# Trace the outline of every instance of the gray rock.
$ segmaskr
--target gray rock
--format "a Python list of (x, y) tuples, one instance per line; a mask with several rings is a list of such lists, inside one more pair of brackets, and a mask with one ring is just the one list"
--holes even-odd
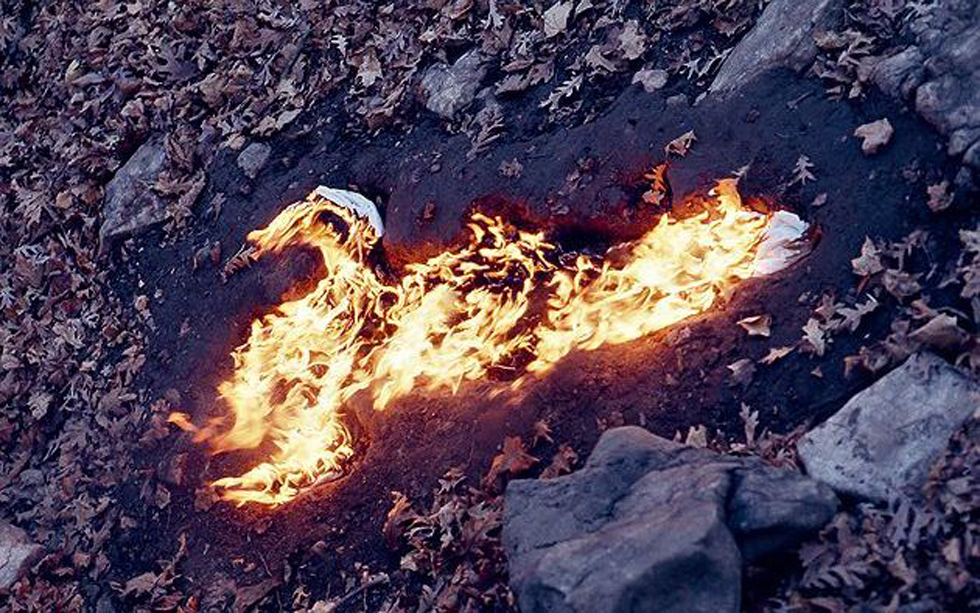
[(446, 119), (450, 119), (457, 113), (473, 101), (487, 72), (485, 59), (478, 50), (471, 50), (463, 55), (451, 66), (444, 64), (436, 64), (429, 68), (422, 77), (420, 83), (420, 97), (426, 108)]
[(241, 151), (237, 159), (237, 164), (249, 179), (255, 179), (259, 172), (266, 164), (271, 153), (271, 147), (265, 143), (255, 142), (250, 144)]
[(824, 423), (803, 437), (798, 444), (799, 455), (810, 475), (847, 494), (878, 501), (885, 501), (904, 495), (916, 495), (926, 478), (932, 464), (946, 446), (949, 438), (980, 406), (980, 384), (933, 354), (921, 352), (910, 357), (904, 364), (849, 400), (845, 406)]
[(728, 504), (728, 524), (735, 535), (745, 561), (752, 562), (766, 555), (792, 546), (823, 527), (836, 514), (838, 503), (837, 498), (828, 486), (812, 479), (803, 478), (797, 473), (773, 468), (754, 461), (752, 466), (737, 471), (740, 480)]
[(100, 239), (103, 246), (117, 238), (137, 233), (167, 219), (168, 215), (164, 201), (150, 188), (163, 170), (166, 159), (166, 152), (162, 144), (156, 141), (150, 141), (143, 144), (116, 173), (106, 186), (105, 202), (103, 208), (103, 222), (100, 228)]
[(886, 93), (904, 98), (914, 98), (914, 109), (928, 122), (949, 139), (949, 156), (963, 156), (963, 164), (980, 169), (980, 149), (973, 148), (980, 142), (980, 4), (974, 0), (941, 0), (928, 9), (925, 16), (912, 22), (911, 27), (916, 37), (916, 45), (879, 63), (872, 72), (871, 79)]
[[(636, 427), (621, 427), (605, 432), (582, 470), (557, 479), (511, 481), (505, 495), (503, 539), (508, 555), (511, 584), (524, 613), (551, 611), (600, 612), (679, 611), (737, 611), (740, 604), (741, 564), (740, 541), (754, 558), (823, 525), (837, 510), (833, 491), (801, 475), (769, 468), (757, 461), (728, 457), (674, 443)], [(779, 537), (785, 527), (789, 535)]]
[(25, 532), (16, 526), (0, 521), (0, 591), (9, 589), (23, 574), (26, 570), (40, 558), (44, 550), (40, 545), (32, 543)]
[(902, 51), (879, 61), (871, 71), (870, 79), (877, 87), (887, 94), (898, 99), (908, 99), (921, 82), (924, 75), (924, 70), (922, 66), (924, 59), (921, 51), (914, 45)]
[(816, 57), (817, 49), (813, 41), (813, 34), (832, 27), (840, 12), (840, 0), (774, 0), (767, 5), (755, 26), (738, 44), (722, 65), (709, 90), (713, 95), (728, 95), (764, 72), (776, 67), (787, 67), (797, 70), (802, 70), (810, 65)]

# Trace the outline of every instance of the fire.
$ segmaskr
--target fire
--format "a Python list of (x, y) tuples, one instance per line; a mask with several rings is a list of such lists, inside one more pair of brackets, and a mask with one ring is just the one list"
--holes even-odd
[(248, 341), (233, 351), (234, 373), (217, 389), (230, 410), (199, 430), (181, 413), (170, 420), (196, 433), (196, 441), (207, 442), (215, 453), (254, 448), (269, 440), (275, 449), (267, 459), (239, 476), (222, 477), (213, 483), (224, 499), (240, 504), (254, 502), (275, 506), (295, 498), (303, 489), (337, 476), (353, 453), (353, 437), (345, 425), (344, 408), (359, 394), (380, 411), (402, 396), (422, 390), (456, 393), (466, 381), (486, 378), (509, 379), (513, 388), (547, 372), (569, 352), (631, 341), (708, 309), (736, 283), (758, 272), (759, 255), (773, 216), (743, 207), (734, 180), (721, 180), (700, 214), (681, 219), (665, 214), (646, 235), (601, 259), (585, 255), (569, 258), (542, 233), (516, 229), (499, 218), (476, 213), (470, 221), (467, 245), (411, 266), (396, 280), (377, 265), (380, 221), (314, 194), (288, 207), (265, 228), (248, 235), (260, 255), (278, 253), (289, 246), (304, 245), (320, 251), (326, 273), (308, 293), (253, 321)]

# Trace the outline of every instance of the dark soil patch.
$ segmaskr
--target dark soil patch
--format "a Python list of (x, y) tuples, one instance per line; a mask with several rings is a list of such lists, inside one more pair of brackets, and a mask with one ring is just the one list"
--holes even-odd
[[(861, 335), (840, 338), (821, 361), (795, 354), (759, 371), (748, 388), (731, 387), (728, 365), (744, 357), (759, 359), (771, 348), (795, 343), (822, 290), (846, 296), (857, 283), (849, 265), (867, 234), (892, 240), (929, 221), (924, 182), (915, 169), (942, 167), (940, 143), (915, 118), (884, 101), (869, 100), (859, 109), (825, 99), (818, 84), (785, 74), (767, 75), (735, 99), (689, 108), (668, 108), (662, 98), (630, 88), (596, 121), (579, 128), (525, 138), (511, 135), (474, 162), (466, 162), (464, 137), (446, 138), (433, 122), (424, 122), (407, 135), (384, 134), (372, 139), (348, 141), (329, 122), (331, 105), (324, 106), (320, 125), (302, 135), (285, 136), (275, 144), (272, 161), (251, 190), (230, 157), (214, 166), (209, 194), (227, 194), (222, 216), (166, 249), (145, 247), (134, 256), (143, 294), (162, 290), (161, 303), (153, 307), (157, 330), (146, 370), (147, 384), (161, 396), (170, 388), (180, 393), (180, 408), (202, 419), (213, 410), (215, 385), (230, 372), (229, 350), (246, 338), (250, 320), (276, 302), (289, 286), (316, 272), (317, 261), (307, 253), (263, 262), (221, 284), (213, 267), (191, 273), (192, 254), (208, 241), (220, 240), (227, 259), (249, 231), (267, 223), (286, 205), (320, 184), (342, 187), (353, 184), (387, 204), (386, 219), (394, 246), (406, 259), (451, 244), (470, 205), (491, 198), (519, 203), (529, 219), (583, 237), (597, 230), (607, 240), (639, 232), (653, 218), (629, 199), (628, 181), (661, 160), (664, 143), (692, 128), (699, 138), (691, 153), (671, 169), (675, 195), (708, 188), (713, 180), (751, 163), (742, 192), (793, 209), (822, 229), (822, 239), (810, 258), (781, 274), (744, 283), (728, 305), (656, 335), (623, 345), (570, 356), (549, 376), (526, 389), (522, 397), (491, 397), (492, 384), (469, 385), (456, 397), (412, 397), (396, 403), (376, 425), (371, 442), (347, 477), (277, 511), (216, 505), (203, 513), (194, 510), (194, 488), (226, 468), (248, 466), (245, 454), (211, 459), (179, 433), (165, 440), (146, 462), (148, 472), (186, 451), (185, 481), (164, 510), (139, 505), (135, 483), (128, 511), (144, 517), (137, 532), (115, 552), (119, 568), (147, 567), (173, 545), (172, 535), (187, 531), (191, 555), (184, 571), (203, 584), (220, 572), (237, 575), (239, 584), (258, 583), (293, 554), (305, 560), (312, 544), (322, 540), (330, 555), (314, 562), (325, 583), (355, 561), (384, 564), (397, 562), (382, 543), (381, 528), (395, 489), (415, 499), (424, 497), (447, 468), (461, 465), (474, 480), (485, 472), (504, 435), (528, 435), (537, 419), (551, 423), (556, 441), (569, 442), (582, 454), (592, 447), (602, 426), (637, 422), (666, 437), (700, 423), (734, 437), (741, 429), (738, 415), (741, 402), (759, 410), (762, 426), (781, 432), (831, 413), (867, 381), (860, 376), (844, 379), (841, 359), (861, 345)], [(887, 115), (897, 130), (894, 142), (880, 155), (867, 159), (851, 134), (857, 125)], [(569, 214), (555, 217), (547, 206), (585, 156), (594, 159), (591, 181), (568, 195)], [(760, 313), (773, 314), (772, 339), (748, 339), (735, 320)], [(801, 153), (812, 159), (818, 180), (802, 188), (786, 186)], [(515, 158), (523, 164), (523, 175), (513, 181), (498, 174), (499, 163)], [(437, 214), (430, 224), (419, 224), (421, 210), (435, 198)], [(931, 223), (938, 238), (951, 237), (954, 229)], [(867, 327), (887, 328), (888, 319), (872, 317)], [(824, 207), (810, 206), (820, 192), (828, 194)], [(438, 173), (430, 171), (436, 156), (441, 161)], [(822, 378), (810, 373), (820, 365)]]

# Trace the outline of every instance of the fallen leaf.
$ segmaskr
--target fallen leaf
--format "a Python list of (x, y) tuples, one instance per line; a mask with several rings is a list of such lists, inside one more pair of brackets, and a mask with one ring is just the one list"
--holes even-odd
[(853, 307), (842, 307), (836, 312), (844, 317), (841, 325), (852, 332), (856, 331), (864, 317), (874, 311), (879, 305), (878, 301), (873, 297), (869, 296), (867, 301), (857, 304)]
[(509, 178), (516, 178), (520, 177), (523, 171), (523, 165), (515, 158), (509, 161), (502, 161), (499, 168), (499, 173), (503, 176)]
[(767, 314), (750, 316), (737, 321), (738, 325), (745, 329), (749, 336), (757, 336), (768, 337), (770, 334), (771, 316)]
[(518, 437), (505, 437), (502, 452), (493, 458), (491, 467), (483, 482), (493, 484), (502, 474), (518, 474), (527, 470), (537, 463), (538, 459), (526, 452), (522, 440)]
[(665, 154), (668, 158), (672, 154), (682, 157), (686, 156), (690, 148), (697, 139), (694, 130), (690, 130), (669, 142), (664, 149)]
[(808, 353), (812, 353), (818, 356), (823, 356), (826, 349), (826, 342), (825, 333), (818, 320), (811, 317), (802, 329), (804, 333), (803, 339), (804, 343), (803, 347)]
[(632, 61), (642, 56), (646, 50), (646, 35), (639, 26), (637, 20), (630, 20), (625, 25), (619, 36), (619, 49), (625, 59)]
[(410, 502), (404, 494), (397, 491), (393, 493), (394, 500), (391, 508), (386, 515), (386, 520), (383, 527), (382, 532), (386, 545), (393, 550), (398, 550), (399, 542), (404, 525), (408, 523), (415, 515)]
[(784, 347), (770, 348), (770, 349), (766, 356), (761, 359), (760, 362), (766, 365), (770, 365), (791, 353), (796, 348), (793, 346), (782, 346)]
[(918, 279), (920, 275), (916, 274), (911, 274), (904, 271), (892, 269), (885, 270), (882, 282), (886, 290), (897, 299), (902, 300), (919, 292), (921, 289)]
[(809, 181), (816, 181), (816, 176), (811, 171), (815, 166), (806, 155), (800, 155), (794, 167), (794, 178), (789, 185), (793, 185), (797, 183), (804, 185)]
[(869, 237), (866, 237), (862, 247), (860, 256), (851, 260), (853, 272), (860, 276), (870, 276), (884, 270), (880, 257), (880, 251)]
[(743, 358), (726, 366), (732, 373), (732, 380), (734, 384), (746, 386), (751, 382), (756, 370), (754, 362), (748, 358)]
[(954, 350), (964, 346), (971, 337), (968, 332), (960, 328), (955, 317), (945, 314), (938, 314), (925, 324), (909, 334), (911, 339), (929, 348), (942, 351), (947, 350)]
[(862, 125), (855, 129), (854, 136), (862, 139), (861, 150), (866, 155), (872, 155), (876, 153), (891, 140), (894, 130), (887, 117), (880, 120)]
[(568, 1), (556, 3), (546, 10), (543, 16), (544, 32), (546, 38), (551, 38), (565, 31), (566, 30), (573, 6), (573, 2), (569, 0)]
[(545, 468), (540, 477), (542, 479), (550, 479), (570, 472), (578, 460), (578, 455), (571, 446), (563, 443), (555, 454), (549, 466)]
[(532, 447), (536, 446), (542, 440), (550, 443), (554, 442), (551, 436), (551, 428), (544, 420), (538, 420), (534, 425), (534, 436), (532, 442)]
[(946, 209), (952, 204), (953, 196), (949, 191), (949, 183), (946, 179), (939, 183), (931, 185), (927, 187), (928, 200), (927, 205), (932, 212), (939, 212)]
[(593, 69), (602, 69), (608, 72), (616, 72), (618, 69), (616, 64), (605, 56), (602, 45), (593, 45), (587, 53), (584, 58), (586, 65)]
[(685, 445), (698, 448), (707, 448), (707, 431), (705, 426), (702, 423), (701, 425), (690, 427), (684, 441)]

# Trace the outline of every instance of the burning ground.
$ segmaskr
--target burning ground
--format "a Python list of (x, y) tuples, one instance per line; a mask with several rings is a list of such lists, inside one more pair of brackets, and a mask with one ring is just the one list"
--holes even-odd
[[(862, 62), (907, 43), (921, 7), (862, 2), (821, 44), (812, 77), (768, 73), (724, 100), (711, 96), (690, 107), (758, 15), (758, 3), (690, 2), (665, 7), (558, 4), (539, 10), (456, 2), (451, 10), (351, 7), (333, 11), (297, 6), (288, 16), (269, 9), (189, 11), (163, 25), (151, 7), (103, 7), (80, 25), (60, 6), (20, 9), (3, 23), (5, 115), (2, 195), (13, 215), (5, 223), (5, 317), (2, 519), (25, 528), (44, 553), (3, 602), (13, 608), (167, 608), (331, 606), (375, 610), (395, 601), (406, 607), (511, 607), (499, 544), (500, 490), (512, 474), (556, 474), (577, 466), (603, 429), (626, 423), (716, 446), (790, 463), (789, 442), (761, 431), (785, 432), (822, 420), (921, 344), (969, 366), (975, 346), (975, 215), (955, 161), (945, 158), (943, 138), (871, 84)], [(301, 295), (324, 273), (317, 254), (294, 248), (253, 261), (245, 239), (319, 184), (355, 188), (380, 204), (387, 230), (381, 248), (397, 279), (406, 265), (459, 249), (473, 204), (598, 261), (610, 246), (641, 237), (651, 220), (646, 178), (675, 141), (669, 178), (676, 203), (738, 173), (742, 195), (795, 211), (822, 233), (811, 257), (777, 276), (744, 281), (708, 312), (628, 342), (570, 354), (508, 403), (493, 394), (502, 384), (477, 377), (451, 396), (438, 388), (393, 399), (382, 416), (367, 410), (343, 477), (275, 509), (217, 501), (207, 482), (246, 471), (272, 454), (272, 446), (216, 456), (165, 422), (177, 410), (200, 426), (221, 410), (216, 393), (234, 375), (229, 353), (247, 340), (252, 320)], [(753, 574), (752, 601), (829, 602), (880, 603), (874, 584), (951, 601), (973, 554), (962, 543), (974, 511), (942, 488), (975, 458), (967, 441), (938, 470), (929, 512), (934, 530), (919, 544), (900, 543), (905, 568), (871, 551), (896, 519), (881, 509), (850, 508), (815, 545), (825, 574)], [(125, 189), (118, 166), (135, 158), (153, 176), (154, 194), (136, 203), (164, 229), (126, 239), (132, 209), (113, 219), (110, 203)], [(95, 47), (111, 39), (113, 51), (84, 57), (44, 89), (47, 106), (32, 103), (43, 91), (27, 84), (44, 74), (61, 75), (73, 53), (71, 27), (87, 27)], [(458, 98), (435, 96), (445, 79), (489, 87)], [(147, 52), (125, 54), (147, 31), (164, 42)], [(483, 32), (481, 62), (466, 58), (474, 32)]]

